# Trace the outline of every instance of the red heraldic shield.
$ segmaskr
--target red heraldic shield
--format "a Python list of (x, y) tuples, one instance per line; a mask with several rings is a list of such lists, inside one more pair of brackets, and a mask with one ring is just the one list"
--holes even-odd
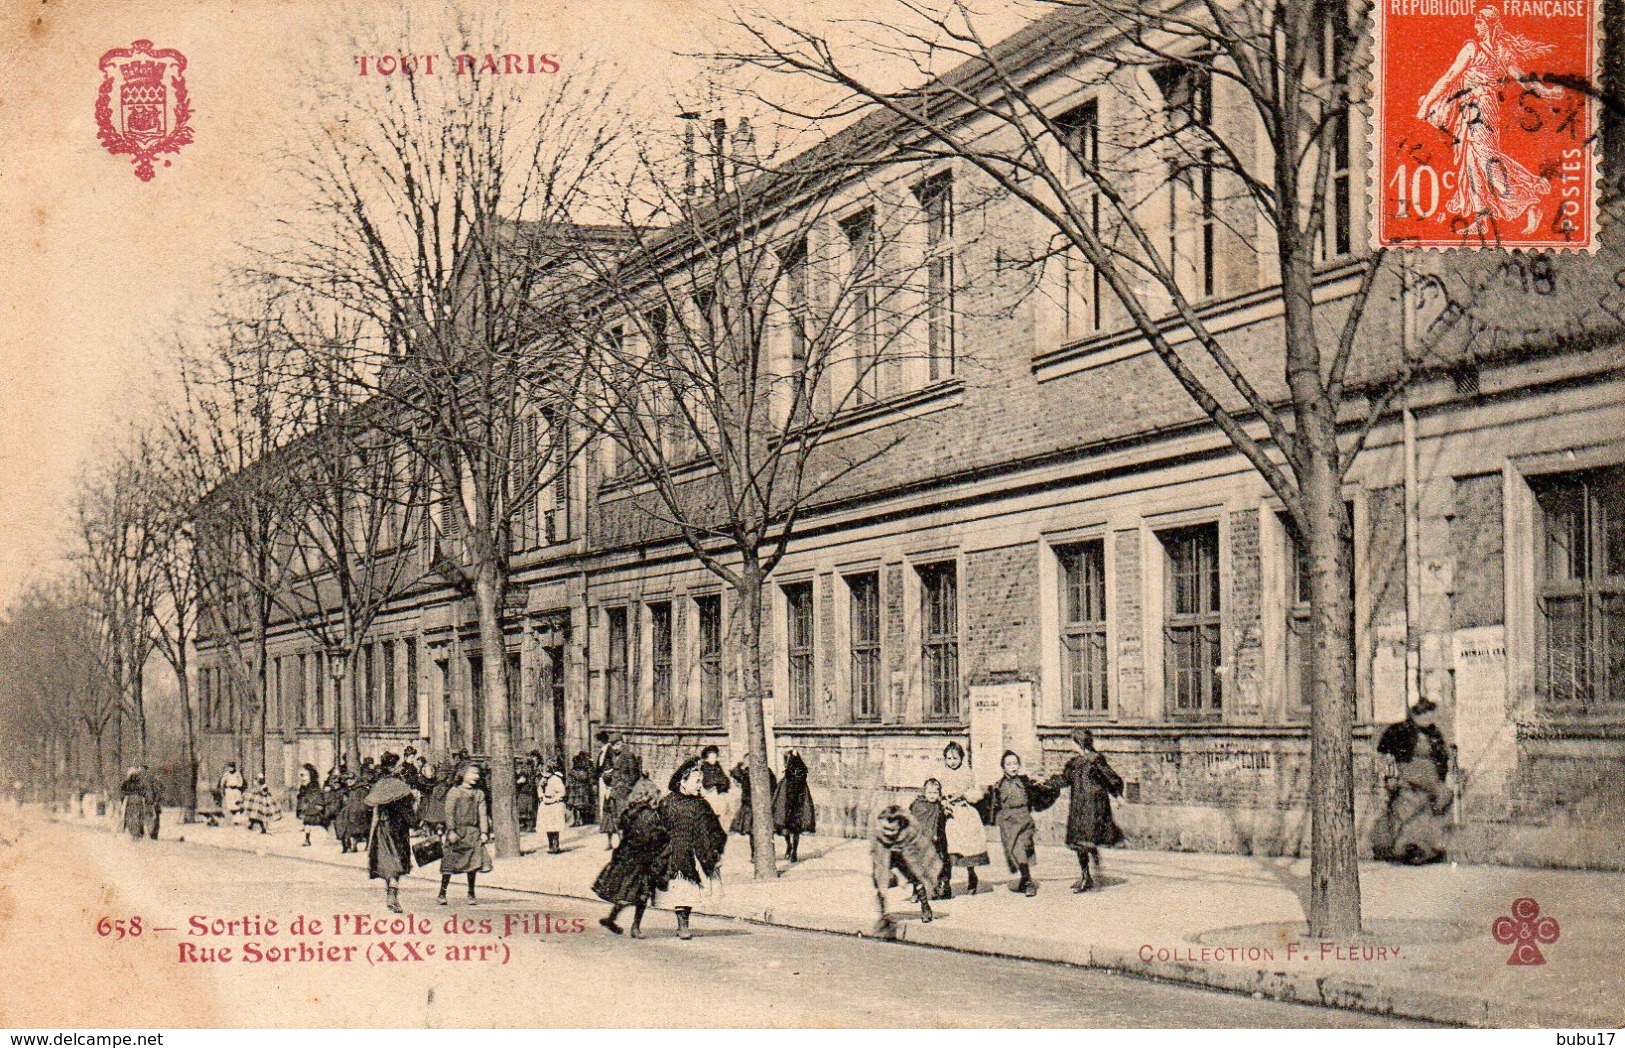
[(110, 154), (131, 156), (136, 177), (149, 182), (154, 176), (154, 159), (163, 154), (178, 153), (181, 147), (194, 141), (189, 122), (192, 112), (184, 77), (186, 58), (174, 49), (154, 49), (151, 40), (135, 40), (130, 47), (108, 50), (99, 61), (103, 79), (95, 106), (99, 140)]

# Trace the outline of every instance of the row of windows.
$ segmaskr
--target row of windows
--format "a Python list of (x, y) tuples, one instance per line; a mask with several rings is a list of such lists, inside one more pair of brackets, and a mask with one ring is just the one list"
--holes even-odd
[[(418, 723), (418, 647), (416, 637), (367, 642), (351, 658), (348, 671), (351, 692), (355, 699), (360, 728), (415, 728)], [(326, 651), (317, 650), (273, 657), (268, 664), (270, 705), (266, 719), (268, 730), (331, 729), (339, 702), (338, 680), (331, 673), (332, 663)], [(199, 669), (199, 711), (204, 731), (232, 731), (242, 726), (243, 709), (232, 675), (217, 666)]]

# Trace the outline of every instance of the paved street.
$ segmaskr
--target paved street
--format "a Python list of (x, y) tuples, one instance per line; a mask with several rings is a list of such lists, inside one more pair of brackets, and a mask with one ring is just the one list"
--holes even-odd
[[(0, 1025), (11, 1026), (599, 1026), (1173, 1026), (1357, 1027), (1398, 1025), (1380, 1017), (1266, 1001), (1064, 967), (697, 918), (694, 941), (677, 941), (669, 914), (651, 913), (647, 941), (614, 938), (596, 926), (602, 910), (574, 900), (498, 890), (486, 891), (478, 908), (433, 906), (434, 881), (412, 878), (403, 892), (408, 908), (433, 926), (427, 934), (361, 937), (331, 934), (335, 913), (387, 917), (380, 889), (348, 869), (268, 855), (208, 850), (163, 841), (138, 845), (104, 832), (26, 821), (0, 813), (0, 977), (8, 988), (0, 1005)], [(226, 920), (258, 916), (286, 923), (301, 913), (328, 922), (323, 934), (302, 937), (311, 948), (409, 941), (438, 947), (433, 958), (389, 963), (375, 947), (370, 965), (358, 949), (350, 961), (242, 962), (247, 946), (298, 946), (299, 936), (186, 936), (191, 917)], [(182, 943), (235, 948), (231, 964), (178, 963)], [(100, 917), (143, 917), (143, 935), (121, 941), (96, 934)], [(443, 924), (452, 916), (492, 920), (492, 933), (448, 937)], [(499, 934), (506, 918), (538, 924), (585, 930), (541, 935)], [(445, 959), (449, 947), (490, 945), (485, 959)]]

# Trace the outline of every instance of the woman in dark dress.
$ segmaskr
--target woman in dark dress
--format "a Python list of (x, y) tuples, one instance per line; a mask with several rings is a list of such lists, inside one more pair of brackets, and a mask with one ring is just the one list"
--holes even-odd
[(1077, 855), (1081, 872), (1080, 879), (1071, 886), (1074, 893), (1084, 892), (1097, 887), (1101, 861), (1099, 847), (1119, 844), (1124, 838), (1112, 815), (1110, 797), (1123, 795), (1124, 782), (1103, 756), (1095, 750), (1092, 733), (1086, 727), (1073, 730), (1072, 740), (1078, 751), (1067, 763), (1059, 777), (1051, 784), (1071, 789), (1065, 842)]
[(413, 860), (410, 842), (410, 829), (413, 819), (415, 795), (396, 771), (399, 759), (394, 753), (385, 753), (377, 767), (378, 777), (366, 794), (364, 804), (373, 812), (368, 842), (369, 878), (385, 880), (387, 909), (396, 913), (404, 912), (399, 901), (398, 880), (412, 869)]
[(1036, 896), (1038, 888), (1030, 872), (1036, 860), (1035, 846), (1036, 826), (1031, 813), (1045, 810), (1058, 799), (1059, 789), (1049, 783), (1040, 783), (1021, 773), (1022, 763), (1020, 757), (1012, 751), (1006, 751), (1000, 761), (1004, 775), (999, 782), (988, 789), (984, 803), (990, 807), (991, 820), (998, 828), (1009, 870), (1020, 877), (1009, 886), (1011, 891), (1023, 893), (1029, 897)]
[(593, 884), (593, 892), (612, 906), (608, 915), (598, 922), (605, 928), (618, 936), (623, 930), (616, 920), (625, 908), (633, 907), (633, 917), (630, 930), (632, 938), (642, 938), (641, 924), (647, 907), (658, 889), (663, 875), (668, 837), (665, 825), (656, 807), (660, 790), (645, 776), (639, 780), (628, 795), (626, 807), (622, 813), (621, 839), (607, 865), (603, 868)]
[(492, 871), (493, 865), (486, 845), (490, 839), (490, 826), (482, 792), (477, 787), (481, 772), (479, 766), (470, 762), (462, 766), (458, 783), (445, 794), (443, 852), (440, 867), (440, 887), (437, 901), (439, 905), (447, 905), (447, 890), (454, 874), (466, 874), (468, 905), (476, 905), (476, 878), (479, 873)]
[(661, 802), (660, 813), (669, 837), (660, 903), (675, 910), (678, 924), (677, 937), (683, 940), (691, 939), (690, 917), (696, 905), (719, 894), (721, 879), (720, 868), (727, 836), (711, 804), (702, 796), (703, 778), (699, 758), (690, 757), (678, 768), (670, 782), (670, 794)]
[(1387, 727), (1378, 741), (1377, 753), (1392, 759), (1385, 830), (1388, 840), (1373, 843), (1378, 857), (1417, 866), (1445, 860), (1445, 819), (1453, 800), (1445, 781), (1451, 766), (1450, 748), (1434, 720), (1437, 705), (1425, 697), (1410, 708), (1407, 719)]
[(603, 818), (600, 830), (607, 836), (609, 846), (613, 847), (615, 835), (619, 832), (618, 815), (623, 809), (631, 790), (643, 774), (640, 759), (627, 747), (622, 739), (616, 737), (611, 743), (606, 759), (608, 769), (604, 776), (608, 791), (603, 804)]
[(320, 784), (318, 772), (313, 765), (306, 763), (301, 767), (299, 788), (296, 799), (296, 810), (304, 831), (303, 848), (311, 845), (311, 827), (323, 827), (327, 824), (328, 810), (326, 795)]
[(775, 831), (784, 835), (786, 842), (786, 859), (792, 863), (798, 861), (800, 836), (804, 833), (816, 832), (816, 812), (810, 792), (808, 767), (795, 748), (790, 748), (785, 759), (784, 777), (774, 791), (774, 815)]

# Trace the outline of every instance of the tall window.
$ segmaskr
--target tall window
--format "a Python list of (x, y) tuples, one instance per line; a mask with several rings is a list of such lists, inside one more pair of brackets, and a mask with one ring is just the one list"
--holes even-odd
[[(1097, 181), (1088, 173), (1098, 168), (1099, 160), (1099, 111), (1097, 102), (1092, 100), (1063, 116), (1058, 122), (1065, 151), (1066, 186), (1075, 214), (1087, 222), (1092, 230), (1100, 230), (1101, 202)], [(1099, 271), (1088, 262), (1076, 248), (1069, 245), (1064, 253), (1065, 283), (1063, 306), (1065, 314), (1065, 338), (1069, 341), (1100, 330), (1103, 326), (1103, 282)]]
[(700, 681), (701, 723), (708, 725), (723, 723), (722, 654), (722, 626), (721, 599), (719, 595), (711, 594), (695, 598), (698, 625), (699, 641), (698, 657)]
[(1194, 220), (1194, 257), (1188, 262), (1188, 271), (1194, 275), (1196, 292), (1202, 297), (1212, 297), (1217, 289), (1214, 252), (1216, 229), (1214, 170), (1215, 154), (1210, 128), (1212, 123), (1212, 76), (1198, 58), (1163, 66), (1151, 72), (1164, 97), (1170, 130), (1178, 151), (1169, 163), (1168, 190), (1168, 265), (1177, 275), (1187, 273), (1179, 242)]
[(1208, 524), (1165, 532), (1159, 535), (1166, 551), (1165, 618), (1164, 628), (1166, 689), (1170, 711), (1177, 715), (1217, 715), (1222, 705), (1220, 666), (1220, 587), (1217, 525)]
[(393, 725), (397, 723), (396, 696), (396, 662), (395, 641), (383, 641), (379, 646), (381, 650), (381, 683), (382, 705), (380, 724)]
[(1102, 715), (1109, 712), (1108, 696), (1104, 543), (1096, 540), (1062, 548), (1058, 552), (1062, 583), (1062, 620), (1063, 678), (1068, 712), (1075, 715)]
[(928, 378), (933, 381), (952, 375), (955, 370), (955, 274), (953, 185), (951, 173), (944, 172), (919, 183), (914, 192), (925, 217), (926, 261), (926, 311)]
[(510, 551), (515, 552), (535, 549), (542, 545), (543, 536), (540, 515), (540, 492), (537, 486), (546, 465), (542, 463), (536, 415), (529, 415), (514, 420), (509, 461), (509, 497), (512, 501), (510, 528)]
[(651, 656), (653, 717), (656, 724), (669, 724), (673, 723), (672, 698), (673, 656), (672, 607), (670, 601), (649, 604)]
[(792, 373), (798, 376), (803, 375), (807, 369), (808, 341), (807, 335), (809, 296), (809, 274), (806, 237), (800, 237), (788, 246), (781, 255), (789, 338), (789, 351)]
[(876, 254), (874, 211), (865, 208), (840, 222), (847, 245), (848, 272), (846, 293), (850, 300), (851, 327), (848, 333), (851, 341), (858, 400), (873, 399), (879, 395), (878, 357), (879, 351), (878, 306), (874, 277)]
[(378, 672), (376, 646), (370, 643), (364, 646), (361, 664), (363, 703), (362, 724), (378, 725)]
[(958, 625), (957, 616), (957, 577), (954, 563), (946, 562), (921, 567), (918, 571), (922, 596), (922, 672), (926, 695), (927, 715), (934, 719), (954, 719), (960, 714)]
[(397, 725), (412, 727), (418, 725), (418, 655), (416, 638), (410, 636), (402, 642), (404, 646), (405, 678), (404, 702), (397, 712)]
[(295, 727), (302, 729), (310, 726), (308, 685), (309, 657), (306, 653), (299, 653), (296, 658), (294, 697), (293, 704)]
[(1316, 53), (1316, 72), (1329, 109), (1342, 106), (1342, 111), (1332, 113), (1322, 141), (1328, 142), (1332, 151), (1325, 219), (1317, 241), (1322, 259), (1347, 255), (1352, 251), (1352, 186), (1351, 182), (1349, 122), (1345, 102), (1340, 100), (1341, 88), (1347, 78), (1338, 74), (1339, 63), (1345, 63), (1349, 47), (1348, 10), (1344, 0), (1321, 2)]
[(628, 723), (631, 719), (628, 707), (628, 671), (629, 649), (628, 616), (627, 607), (607, 608), (606, 619), (608, 636), (606, 673), (607, 685), (607, 712), (612, 723)]
[(853, 719), (865, 721), (880, 719), (880, 681), (881, 635), (878, 573), (869, 572), (846, 577), (849, 603), (850, 663), (850, 684)]
[(1625, 702), (1625, 469), (1617, 468), (1567, 476), (1541, 485), (1536, 492), (1542, 527), (1538, 605), (1540, 623), (1539, 678), (1542, 701), (1551, 712), (1578, 715), (1617, 711)]
[(786, 606), (788, 671), (790, 717), (794, 720), (805, 721), (813, 718), (814, 655), (814, 621), (812, 584), (808, 582), (785, 585), (783, 590)]

